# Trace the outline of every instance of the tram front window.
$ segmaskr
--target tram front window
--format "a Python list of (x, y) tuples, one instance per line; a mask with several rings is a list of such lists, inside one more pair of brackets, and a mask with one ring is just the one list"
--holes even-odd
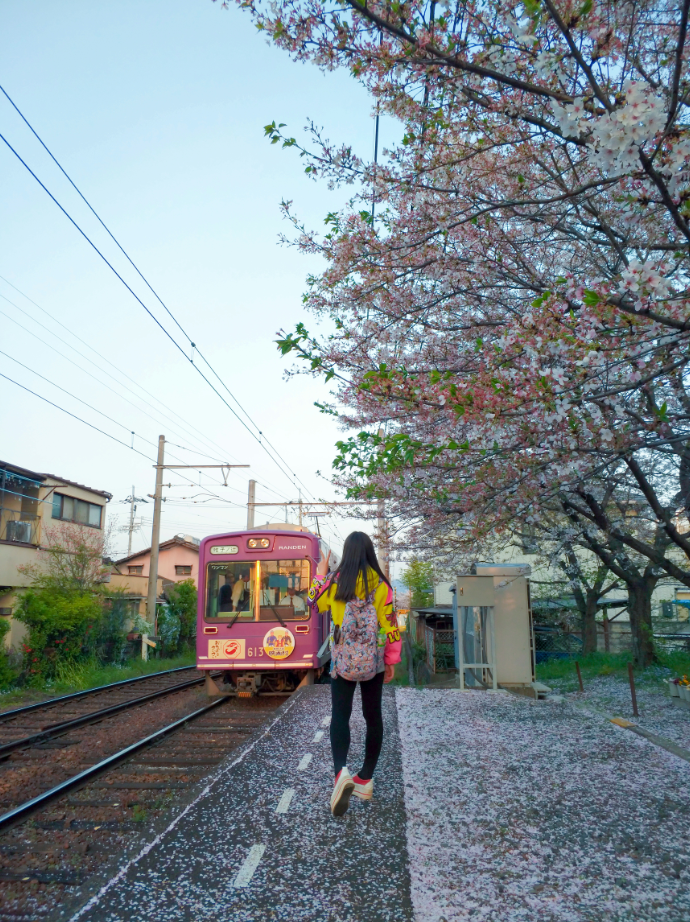
[(253, 620), (278, 622), (283, 621), (308, 620), (310, 612), (307, 602), (310, 574), (308, 560), (270, 560), (218, 563), (208, 564), (207, 579), (206, 618), (245, 621)]
[(231, 563), (208, 564), (206, 618), (225, 618), (241, 620), (253, 620), (255, 604), (255, 565), (251, 562), (229, 562)]
[(261, 560), (261, 573), (262, 587), (259, 610), (259, 621), (308, 620), (310, 613), (306, 600), (309, 587), (309, 564), (307, 560)]

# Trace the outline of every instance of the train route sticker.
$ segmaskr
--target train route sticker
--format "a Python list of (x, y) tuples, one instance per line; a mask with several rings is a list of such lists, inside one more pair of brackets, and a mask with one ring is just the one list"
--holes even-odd
[(281, 627), (275, 627), (268, 631), (263, 640), (263, 647), (268, 656), (274, 659), (283, 660), (290, 656), (295, 648), (295, 639), (292, 633), (288, 629)]
[(235, 659), (245, 659), (246, 653), (246, 639), (240, 639), (224, 640), (222, 639), (209, 640), (208, 653), (209, 659), (220, 659), (224, 660)]

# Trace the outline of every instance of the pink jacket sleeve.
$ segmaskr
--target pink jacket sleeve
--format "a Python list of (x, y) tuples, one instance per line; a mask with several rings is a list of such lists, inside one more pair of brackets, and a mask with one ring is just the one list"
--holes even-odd
[(389, 639), (385, 646), (384, 657), (384, 665), (391, 665), (401, 662), (401, 652), (402, 642), (399, 638), (396, 642)]

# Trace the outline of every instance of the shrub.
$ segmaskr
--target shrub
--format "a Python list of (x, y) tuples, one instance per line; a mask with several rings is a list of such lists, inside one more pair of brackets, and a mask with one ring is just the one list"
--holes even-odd
[(95, 657), (103, 615), (103, 598), (98, 592), (47, 584), (25, 590), (20, 599), (14, 616), (28, 628), (28, 633), (22, 645), (24, 678), (29, 684), (40, 684), (57, 677), (59, 665), (82, 662)]
[(9, 657), (5, 647), (5, 638), (10, 630), (10, 623), (5, 619), (0, 619), (0, 690), (6, 690), (12, 687), (16, 682), (18, 675), (17, 670), (13, 668)]
[(104, 601), (97, 646), (97, 654), (100, 662), (121, 665), (125, 660), (128, 646), (127, 637), (127, 623), (133, 618), (132, 611), (132, 603), (124, 590), (115, 590), (107, 589), (107, 596)]
[[(195, 644), (196, 632), (197, 604), (197, 589), (193, 579), (188, 579), (175, 584), (166, 590), (166, 596), (168, 604), (168, 611), (165, 617), (172, 624), (174, 618), (179, 625), (175, 648), (167, 651), (171, 654), (175, 652), (182, 652)], [(161, 635), (161, 620), (159, 616), (159, 635)]]

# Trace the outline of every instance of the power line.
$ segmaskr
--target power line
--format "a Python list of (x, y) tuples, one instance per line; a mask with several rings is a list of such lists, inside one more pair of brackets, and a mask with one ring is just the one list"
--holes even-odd
[(102, 434), (114, 441), (122, 445), (129, 450), (133, 451), (143, 457), (147, 460), (155, 463), (154, 459), (147, 456), (142, 452), (101, 429), (85, 420), (61, 406), (53, 402), (0, 372), (0, 377), (4, 378), (32, 395), (37, 397), (47, 403)]
[[(132, 445), (127, 445), (126, 443), (54, 402), (23, 385), (6, 375), (0, 372), (0, 376), (24, 390), (63, 412), (121, 445), (143, 457), (147, 460), (155, 463), (154, 459), (147, 456)], [(33, 372), (39, 377), (85, 405), (117, 425), (127, 429), (127, 427), (98, 410), (37, 372)], [(205, 491), (209, 497), (234, 505), (216, 494)], [(34, 371), (5, 352), (1, 353), (28, 370)], [(198, 486), (184, 474), (176, 475), (188, 481), (187, 485)], [(139, 436), (144, 441), (152, 445), (156, 445), (149, 440)]]
[(268, 450), (258, 437), (254, 434), (220, 393), (192, 360), (187, 357), (183, 349), (138, 296), (88, 236), (57, 200), (23, 159), (0, 132), (0, 138), (12, 152), (68, 219), (127, 289), (174, 345), (191, 364), (203, 379), (211, 388), (247, 431), (258, 443), (285, 475), (288, 479), (292, 479)]
[[(232, 457), (219, 444), (210, 439), (195, 427), (185, 421), (182, 417), (99, 352), (61, 321), (19, 289), (7, 279), (0, 275), (0, 279), (85, 346), (89, 349), (100, 359), (112, 367), (123, 377), (129, 380), (145, 394), (163, 407), (170, 415), (162, 414), (170, 421), (178, 420), (178, 425), (187, 430), (191, 438), (199, 437), (211, 447), (216, 447), (224, 457)], [(120, 386), (127, 390), (138, 399), (142, 399), (140, 395), (81, 352), (18, 305), (4, 295), (0, 294), (1, 298), (24, 314), (83, 358), (107, 375)]]
[[(27, 126), (123, 254), (186, 338), (202, 359), (213, 374), (275, 454), (289, 470), (293, 478), (299, 482), (307, 492), (311, 492), (267, 438), (263, 434), (261, 430), (188, 335), (181, 325), (132, 260), (79, 189), (3, 87), (0, 84), (0, 89)], [(193, 361), (193, 357), (189, 359), (183, 349), (137, 295), (76, 222), (62, 206), (1, 133), (0, 137), (54, 202), (104, 261), (181, 353), (187, 358), (206, 382), (286, 476), (290, 477), (272, 454), (268, 450), (261, 438), (257, 438)]]
[[(95, 375), (84, 368), (72, 359), (64, 354), (51, 343), (48, 342), (5, 312), (0, 309), (0, 315), (4, 316), (20, 328), (55, 352), (57, 354), (82, 372), (123, 400), (138, 411), (147, 416), (156, 423), (161, 423), (156, 418), (141, 407), (138, 406)], [(184, 450), (191, 451), (196, 451), (196, 449), (190, 449), (184, 448)], [(9, 300), (2, 295), (0, 295), (5, 300)], [(14, 306), (13, 302), (7, 301)], [(176, 446), (182, 448), (184, 446)], [(54, 386), (59, 387), (59, 385)]]
[[(53, 351), (82, 372), (87, 375), (140, 412), (147, 416), (155, 422), (161, 422), (145, 409), (134, 403), (122, 394), (90, 372), (54, 346), (53, 343), (47, 341), (5, 312), (0, 309), (0, 313), (13, 323)], [(104, 369), (99, 366), (60, 336), (43, 324), (4, 295), (0, 294), (1, 298), (14, 307), (42, 328), (58, 339), (99, 370), (101, 370), (117, 384), (124, 387), (137, 399), (142, 399), (133, 390), (120, 382), (112, 375)], [(0, 278), (16, 291), (62, 327), (96, 354), (113, 367), (118, 370), (111, 362), (99, 353), (67, 327), (54, 317), (47, 311), (26, 295), (19, 289), (1, 275)], [(196, 448), (189, 448), (166, 440), (166, 443), (185, 451), (197, 454), (215, 461), (219, 460), (213, 455), (208, 455)], [(219, 445), (206, 438), (203, 434), (196, 430), (209, 445), (214, 445), (222, 452), (224, 457), (233, 457)], [(137, 386), (155, 400), (165, 407), (166, 405), (156, 398), (152, 394), (123, 372), (123, 376), (128, 378)], [(174, 414), (179, 420), (183, 423), (179, 414)], [(270, 490), (281, 496), (284, 495), (275, 490)], [(242, 492), (238, 488), (232, 487), (238, 492)], [(219, 485), (221, 481), (213, 481)], [(163, 423), (167, 427), (168, 423)], [(54, 385), (54, 382), (48, 382)], [(149, 443), (155, 446), (155, 443)], [(54, 386), (59, 387), (56, 383)]]

